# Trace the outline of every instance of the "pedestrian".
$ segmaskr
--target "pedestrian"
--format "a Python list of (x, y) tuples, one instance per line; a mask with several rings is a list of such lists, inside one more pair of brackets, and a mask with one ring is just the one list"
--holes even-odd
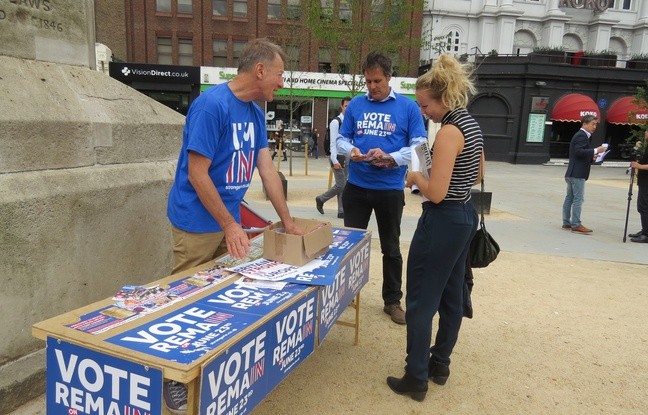
[(348, 105), (351, 99), (349, 96), (342, 99), (340, 106), (340, 113), (330, 121), (327, 134), (330, 137), (329, 144), (330, 153), (329, 158), (335, 182), (333, 186), (315, 198), (316, 206), (319, 213), (324, 214), (323, 206), (327, 201), (335, 196), (337, 199), (337, 218), (344, 218), (344, 212), (342, 200), (342, 194), (347, 181), (349, 166), (345, 156), (337, 153), (337, 146), (336, 139)]
[(427, 139), (420, 111), (413, 100), (395, 92), (389, 85), (393, 70), (391, 60), (380, 52), (370, 52), (361, 66), (368, 92), (353, 98), (348, 105), (337, 139), (338, 153), (350, 159), (348, 179), (342, 197), (345, 226), (366, 229), (373, 211), (375, 213), (382, 253), (383, 275), (382, 295), (384, 304), (383, 310), (396, 324), (405, 324), (405, 313), (400, 303), (402, 296), (402, 257), (400, 249), (401, 220), (404, 204), (404, 186), (407, 167), (411, 160), (411, 146), (419, 144)]
[(309, 152), (310, 156), (316, 158), (314, 159), (318, 159), (319, 151), (318, 144), (319, 138), (319, 134), (317, 130), (317, 128), (313, 128), (309, 142)]
[(282, 161), (287, 161), (285, 143), (285, 130), (284, 125), (285, 124), (281, 123), (279, 129), (275, 134), (275, 147), (271, 158), (273, 161), (275, 157), (280, 148), (281, 148), (283, 159)]
[(596, 130), (599, 120), (596, 115), (587, 114), (583, 116), (581, 121), (582, 125), (578, 132), (575, 133), (570, 143), (569, 152), (569, 162), (565, 176), (565, 180), (567, 184), (566, 196), (564, 200), (562, 212), (562, 230), (570, 230), (574, 233), (583, 234), (591, 234), (592, 230), (582, 225), (581, 220), (581, 213), (584, 196), (585, 183), (589, 176), (592, 163), (598, 154), (603, 153), (606, 149), (605, 145), (594, 148), (590, 147), (591, 136)]
[(631, 168), (636, 169), (637, 184), (638, 188), (637, 197), (637, 209), (640, 215), (641, 225), (641, 230), (635, 233), (629, 235), (631, 242), (644, 243), (648, 243), (648, 129), (644, 133), (644, 139), (638, 142), (635, 148), (636, 156), (636, 160), (631, 162)]
[[(407, 335), (405, 375), (401, 378), (387, 377), (387, 384), (396, 393), (409, 395), (416, 400), (423, 400), (428, 390), (428, 377), (438, 384), (445, 384), (449, 375), (450, 356), (456, 343), (464, 311), (464, 287), (467, 257), (471, 239), (475, 233), (478, 219), (474, 206), (470, 203), (471, 187), (481, 179), (484, 161), (482, 132), (478, 124), (466, 110), (470, 95), (476, 92), (468, 65), (462, 64), (448, 53), (437, 58), (429, 71), (417, 79), (415, 93), (422, 112), (441, 125), (437, 133), (431, 150), (432, 162), (428, 180), (420, 171), (408, 172), (406, 186), (416, 185), (426, 200), (422, 205), (423, 211), (412, 239), (407, 264), (407, 280), (406, 313)], [(437, 335), (431, 348), (433, 316), (438, 312), (439, 316)]]
[[(272, 101), (276, 90), (283, 87), (283, 75), (286, 56), (280, 47), (266, 39), (256, 39), (249, 42), (242, 50), (236, 77), (229, 82), (212, 87), (200, 95), (192, 104), (187, 115), (175, 178), (168, 199), (167, 214), (172, 225), (174, 274), (207, 262), (227, 253), (236, 259), (245, 257), (250, 251), (250, 242), (240, 223), (240, 204), (250, 184), (256, 166), (270, 200), (284, 224), (287, 233), (298, 234), (303, 233), (292, 219), (285, 200), (282, 184), (270, 157), (264, 113), (255, 101)], [(176, 414), (186, 411), (187, 398), (186, 385), (178, 382), (164, 382), (163, 394), (165, 403)]]

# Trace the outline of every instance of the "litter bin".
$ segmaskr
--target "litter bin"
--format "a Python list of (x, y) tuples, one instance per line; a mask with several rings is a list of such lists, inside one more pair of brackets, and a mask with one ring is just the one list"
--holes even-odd
[[(287, 181), (283, 173), (279, 171), (278, 174), (280, 178), (282, 185), (284, 193), (285, 198), (287, 201)], [(269, 198), (266, 192), (265, 187), (263, 187), (263, 190), (266, 200), (269, 200)]]

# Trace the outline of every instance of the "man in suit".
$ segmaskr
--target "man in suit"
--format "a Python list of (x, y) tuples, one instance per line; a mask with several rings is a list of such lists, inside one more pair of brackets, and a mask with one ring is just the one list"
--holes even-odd
[(599, 120), (595, 115), (583, 115), (581, 129), (574, 135), (571, 141), (569, 151), (569, 162), (567, 170), (565, 174), (565, 180), (567, 184), (567, 192), (563, 206), (562, 220), (563, 222), (562, 229), (581, 234), (589, 234), (593, 231), (582, 225), (580, 218), (581, 210), (584, 199), (584, 192), (585, 182), (589, 177), (591, 165), (597, 154), (602, 153), (606, 150), (606, 146), (601, 146), (594, 148), (590, 148), (590, 139), (597, 127)]

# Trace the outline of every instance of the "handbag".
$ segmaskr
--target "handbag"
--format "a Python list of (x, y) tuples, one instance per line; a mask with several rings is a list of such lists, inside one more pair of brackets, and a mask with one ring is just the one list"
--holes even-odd
[[(500, 251), (499, 245), (486, 229), (484, 221), (484, 208), (482, 203), (480, 203), (480, 222), (479, 227), (471, 241), (469, 250), (470, 262), (470, 266), (473, 268), (482, 268), (486, 267), (497, 258)], [(481, 185), (481, 193), (484, 194), (484, 181), (482, 178)]]

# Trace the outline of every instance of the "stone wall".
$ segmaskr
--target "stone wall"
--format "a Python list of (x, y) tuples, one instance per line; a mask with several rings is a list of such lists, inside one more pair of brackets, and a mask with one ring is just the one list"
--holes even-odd
[[(91, 1), (68, 0), (29, 2), (11, 2), (0, 0), (0, 176), (0, 341), (0, 414), (4, 414), (44, 391), (44, 343), (31, 335), (32, 324), (112, 295), (124, 284), (143, 284), (169, 274), (171, 266), (171, 235), (165, 211), (168, 191), (174, 176), (176, 159), (181, 145), (184, 116), (99, 72), (92, 70), (94, 43)], [(38, 25), (45, 20), (55, 25), (46, 30)]]

